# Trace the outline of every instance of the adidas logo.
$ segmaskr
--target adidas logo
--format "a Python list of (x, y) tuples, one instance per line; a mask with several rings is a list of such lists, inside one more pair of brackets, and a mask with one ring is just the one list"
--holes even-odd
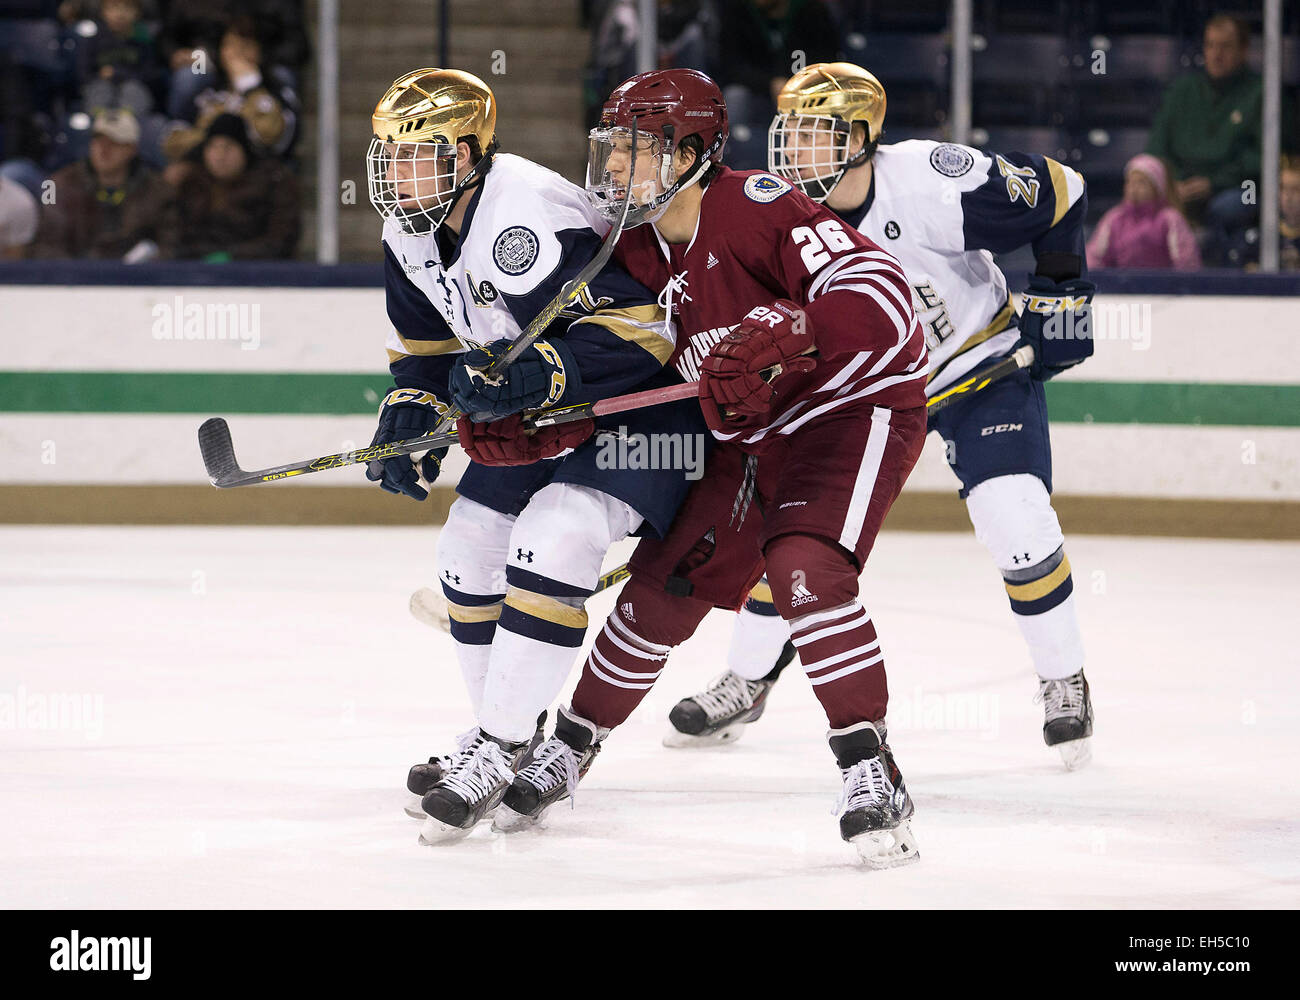
[(818, 597), (810, 592), (804, 584), (800, 583), (795, 586), (792, 592), (792, 607), (797, 607), (809, 603), (818, 602)]
[(710, 251), (707, 258), (706, 269), (711, 269), (717, 265), (718, 265), (719, 261), (711, 251)]
[(634, 624), (636, 621), (631, 602), (625, 602), (620, 608), (620, 610), (625, 619)]

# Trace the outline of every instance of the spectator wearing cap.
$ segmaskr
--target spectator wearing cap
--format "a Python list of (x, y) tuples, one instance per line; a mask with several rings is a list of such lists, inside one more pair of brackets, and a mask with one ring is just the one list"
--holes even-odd
[(38, 228), (39, 213), (37, 200), (24, 186), (0, 174), (0, 259), (20, 259), (26, 255), (26, 249), (33, 240)]
[(66, 166), (52, 175), (52, 199), (41, 207), (41, 220), (33, 255), (46, 258), (147, 259), (156, 254), (160, 223), (172, 193), (166, 184), (137, 157), (141, 127), (130, 111), (117, 109), (101, 112), (94, 118), (88, 159)]
[(1201, 261), (1196, 241), (1190, 225), (1178, 209), (1176, 194), (1171, 190), (1165, 165), (1151, 154), (1138, 154), (1126, 164), (1123, 202), (1103, 215), (1087, 246), (1088, 262), (1092, 267), (1199, 269)]
[(292, 257), (299, 237), (298, 189), (295, 177), (285, 165), (271, 158), (258, 158), (251, 143), (244, 117), (223, 113), (212, 122), (201, 147), (195, 168), (183, 179), (164, 228), (163, 246), (170, 257), (218, 262), (233, 259), (272, 259)]

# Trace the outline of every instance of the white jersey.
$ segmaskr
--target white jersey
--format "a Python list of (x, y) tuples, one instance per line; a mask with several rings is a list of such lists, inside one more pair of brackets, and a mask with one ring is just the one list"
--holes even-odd
[[(451, 356), (495, 341), (516, 339), (528, 324), (595, 255), (609, 227), (592, 208), (584, 190), (550, 170), (513, 154), (498, 154), (479, 187), (462, 197), (470, 199), (458, 239), (404, 232), (397, 220), (389, 219), (383, 229), (388, 313), (394, 327), (387, 340), (390, 365), (400, 384), (416, 384), (442, 395)], [(581, 299), (564, 312), (549, 336), (562, 332), (583, 371), (584, 396), (599, 392), (615, 393), (656, 373), (671, 353), (675, 335), (653, 293), (632, 279), (613, 261), (590, 282)]]
[(1014, 153), (993, 155), (952, 143), (915, 140), (879, 147), (874, 155), (871, 191), (863, 207), (837, 213), (901, 261), (911, 287), (914, 309), (925, 333), (931, 366), (927, 393), (932, 396), (990, 358), (1005, 353), (1020, 337), (1005, 278), (992, 256), (1032, 242), (1037, 252), (1046, 249), (1082, 253), (1082, 215), (1086, 205), (1082, 175), (1046, 157)]

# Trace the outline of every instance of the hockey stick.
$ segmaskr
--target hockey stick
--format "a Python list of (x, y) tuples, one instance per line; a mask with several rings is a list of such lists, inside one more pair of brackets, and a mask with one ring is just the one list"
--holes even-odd
[(1020, 348), (1008, 357), (956, 383), (937, 395), (927, 400), (927, 412), (935, 412), (963, 398), (981, 391), (994, 382), (1032, 364), (1035, 356), (1034, 348), (1029, 345)]
[[(452, 406), (429, 434), (416, 438), (374, 445), (368, 447), (255, 471), (242, 470), (236, 458), (229, 428), (224, 418), (214, 417), (203, 422), (198, 431), (198, 440), (206, 471), (213, 486), (223, 488), (260, 484), (290, 477), (426, 451), (445, 443), (448, 431), (462, 414)], [(573, 303), (609, 262), (628, 220), (633, 186), (629, 180), (618, 219), (606, 236), (595, 256), (534, 318), (506, 352), (493, 359), (484, 371), (485, 380), (491, 382), (541, 336), (562, 311)], [(637, 125), (634, 117), (631, 136), (632, 172), (635, 168)]]
[[(927, 410), (932, 412), (981, 391), (994, 382), (1032, 364), (1034, 357), (1034, 347), (1026, 345), (1008, 357), (955, 384), (927, 401)], [(428, 587), (416, 591), (410, 598), (410, 611), (415, 618), (424, 624), (446, 631), (451, 630), (446, 599)], [(626, 580), (631, 575), (627, 564), (623, 564), (600, 576), (594, 594)]]
[[(527, 416), (528, 424), (537, 428), (552, 426), (698, 397), (698, 382), (693, 382), (662, 388), (642, 391), (597, 401), (535, 412)], [(222, 418), (212, 418), (200, 427), (200, 442), (214, 487), (225, 488), (270, 481), (304, 472), (296, 466), (286, 466), (247, 473), (237, 469), (228, 476), (218, 477), (209, 458), (212, 450), (230, 449), (229, 431)], [(369, 459), (354, 457), (384, 452), (384, 457), (391, 457), (386, 444), (317, 459), (313, 464), (332, 462), (336, 463), (304, 470), (308, 472), (358, 463)], [(404, 442), (396, 442), (390, 447), (401, 448), (419, 441), (418, 451), (457, 443), (457, 431), (453, 428)], [(390, 454), (410, 453), (405, 449)]]

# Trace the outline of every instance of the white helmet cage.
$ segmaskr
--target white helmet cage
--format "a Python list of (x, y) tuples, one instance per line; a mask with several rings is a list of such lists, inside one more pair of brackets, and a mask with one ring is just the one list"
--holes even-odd
[(852, 133), (852, 124), (838, 117), (814, 116), (779, 112), (774, 118), (769, 129), (768, 154), (769, 171), (794, 185), (815, 201), (822, 202), (828, 197), (848, 169), (864, 162), (874, 150), (871, 143), (850, 157), (849, 150)]
[(367, 155), (367, 175), (370, 201), (383, 219), (395, 219), (406, 234), (431, 233), (443, 223), (458, 200), (488, 168), (496, 146), (495, 141), (460, 182), (456, 183), (457, 144), (441, 142), (389, 142), (373, 137)]

